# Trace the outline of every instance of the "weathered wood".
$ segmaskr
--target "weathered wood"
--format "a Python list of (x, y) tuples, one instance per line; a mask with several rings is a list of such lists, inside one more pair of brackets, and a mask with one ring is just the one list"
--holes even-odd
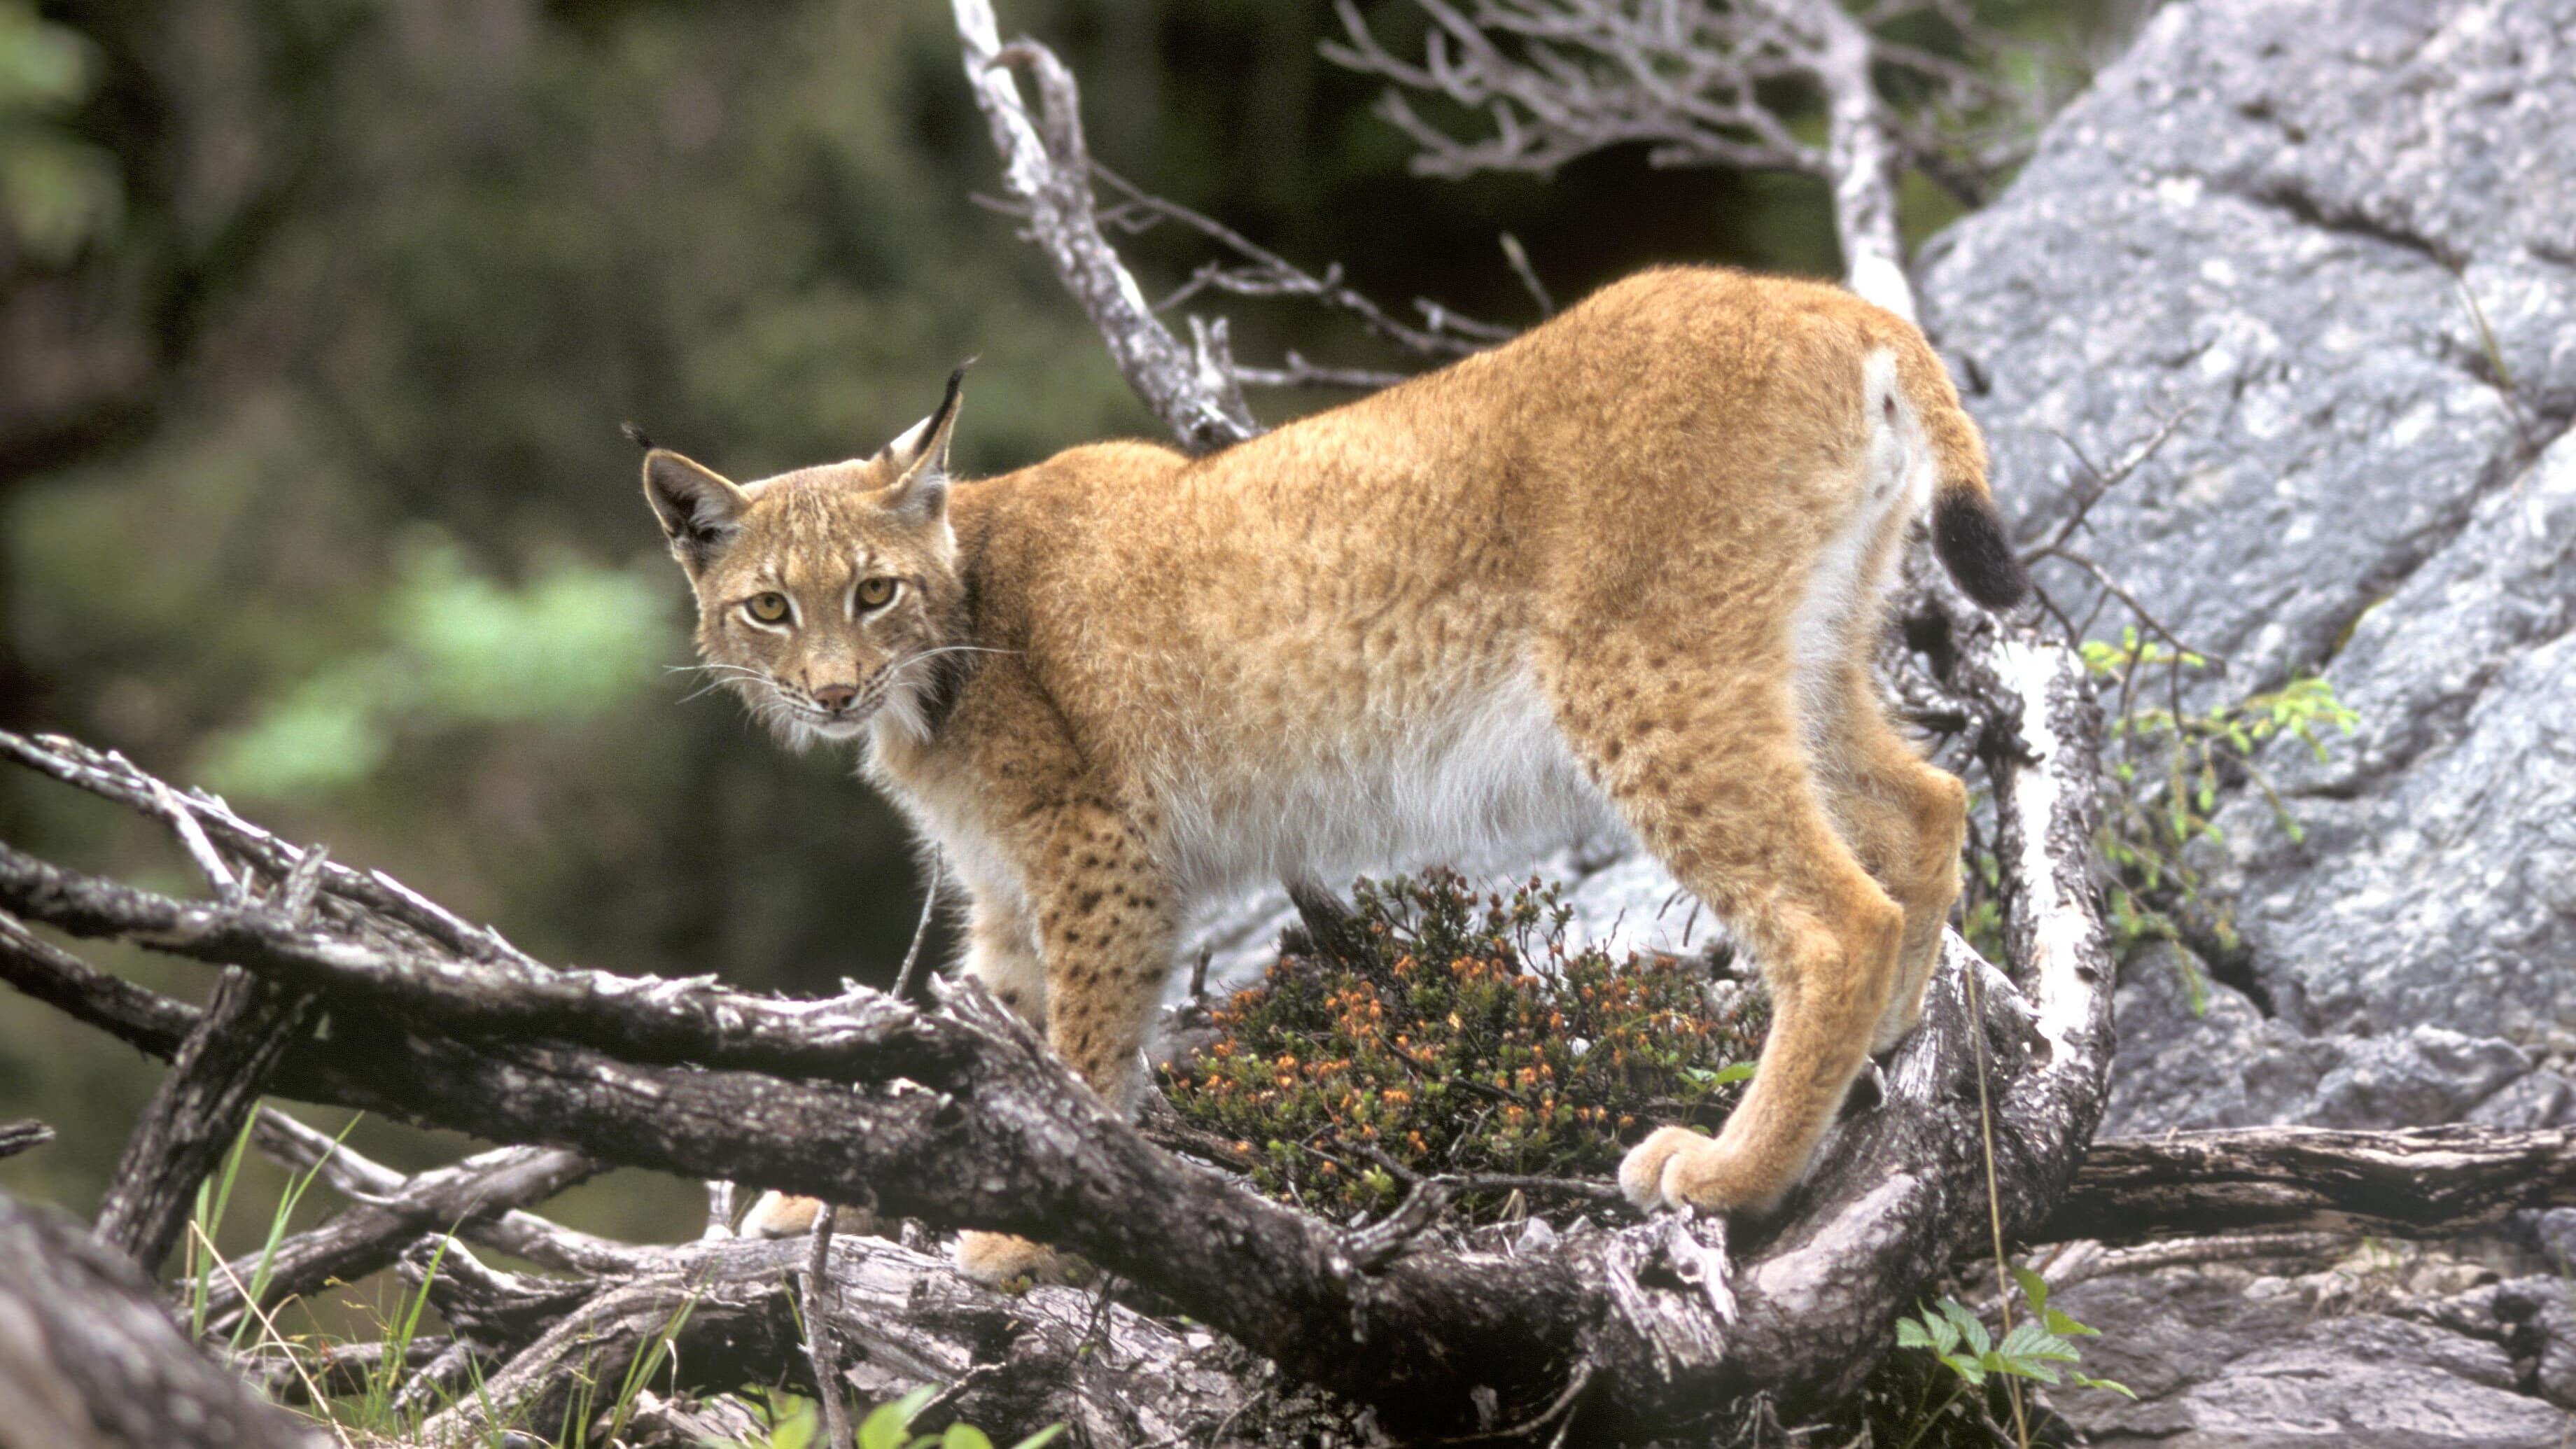
[(55, 1141), (56, 1133), (50, 1125), (36, 1119), (24, 1119), (0, 1125), (0, 1158), (10, 1157)]
[[(1240, 1350), (1204, 1331), (1177, 1327), (1075, 1289), (1043, 1286), (1013, 1299), (959, 1277), (944, 1263), (877, 1238), (833, 1235), (821, 1321), (848, 1356), (847, 1375), (865, 1402), (882, 1401), (927, 1384), (947, 1389), (924, 1428), (954, 1419), (1014, 1437), (1060, 1422), (1082, 1447), (1201, 1442), (1245, 1406), (1257, 1365)], [(428, 1443), (476, 1442), (490, 1406), (544, 1427), (567, 1421), (583, 1381), (620, 1384), (635, 1358), (666, 1337), (675, 1351), (655, 1391), (719, 1391), (785, 1374), (811, 1392), (790, 1283), (803, 1274), (807, 1239), (697, 1243), (639, 1251), (627, 1274), (567, 1303), (556, 1286), (491, 1271), (451, 1246), (429, 1291), (442, 1312), (468, 1323), (511, 1362), (484, 1383), (484, 1397), (463, 1399), (425, 1428)]]
[[(1091, 192), (1091, 164), (1079, 124), (1075, 81), (1054, 55), (1038, 45), (1002, 45), (990, 0), (954, 0), (955, 19), (964, 42), (964, 69), (1004, 163), (1004, 186), (1025, 209), (1028, 228), (1067, 288), (1102, 333), (1123, 376), (1188, 450), (1201, 453), (1259, 433), (1227, 365), (1221, 328), (1197, 333), (1195, 349), (1185, 349), (1163, 324), (1100, 230)], [(1041, 106), (1033, 115), (1011, 73), (1014, 65), (1030, 71)]]
[[(207, 1322), (216, 1332), (227, 1332), (247, 1310), (244, 1294), (255, 1284), (261, 1284), (260, 1308), (316, 1291), (332, 1280), (353, 1281), (393, 1264), (403, 1251), (424, 1234), (454, 1230), (552, 1197), (601, 1171), (603, 1165), (580, 1153), (557, 1148), (513, 1147), (479, 1154), (454, 1165), (404, 1179), (391, 1193), (358, 1198), (352, 1207), (312, 1229), (286, 1237), (270, 1252), (239, 1258), (217, 1274), (208, 1291)], [(268, 1276), (259, 1283), (264, 1256)]]
[(2455, 1235), (2498, 1222), (2517, 1209), (2576, 1205), (2576, 1129), (2509, 1132), (2469, 1125), (2371, 1132), (2299, 1127), (2243, 1128), (2096, 1142), (2070, 1192), (2037, 1236), (2122, 1241), (2156, 1236), (2298, 1229), (2420, 1237)]
[(298, 989), (392, 1005), (420, 1023), (459, 1032), (545, 1037), (582, 1042), (639, 1062), (695, 1062), (827, 1079), (858, 1071), (879, 1079), (925, 1065), (914, 1057), (955, 1045), (954, 1038), (914, 1031), (922, 1017), (884, 994), (859, 988), (840, 998), (793, 1002), (722, 987), (712, 977), (635, 979), (592, 970), (552, 968), (516, 955), (485, 959), (456, 956), (424, 943), (378, 940), (340, 923), (303, 923), (275, 904), (186, 901), (49, 864), (0, 842), (0, 907), (80, 936), (115, 935), (174, 955), (235, 966)]
[(829, 1252), (835, 1233), (836, 1211), (818, 1211), (809, 1230), (809, 1251), (799, 1283), (804, 1344), (820, 1408), (825, 1449), (852, 1449), (854, 1441), (847, 1400), (848, 1387), (841, 1372), (838, 1332), (830, 1320), (838, 1287), (831, 1275)]
[(148, 1272), (156, 1270), (180, 1239), (196, 1190), (238, 1138), (273, 1069), (311, 1015), (311, 997), (291, 985), (263, 979), (236, 968), (223, 972), (203, 1014), (187, 1035), (124, 1148), (99, 1211), (95, 1232), (101, 1243), (125, 1253)]
[(291, 1416), (261, 1401), (239, 1376), (200, 1353), (171, 1321), (130, 1259), (101, 1245), (67, 1218), (0, 1193), (0, 1444), (34, 1449), (317, 1449), (322, 1441)]

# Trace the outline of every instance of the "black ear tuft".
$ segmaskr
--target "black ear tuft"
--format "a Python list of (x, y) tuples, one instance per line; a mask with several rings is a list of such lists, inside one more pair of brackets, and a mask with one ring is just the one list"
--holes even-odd
[(634, 445), (649, 452), (657, 446), (651, 438), (635, 422), (627, 421), (620, 424), (620, 433)]

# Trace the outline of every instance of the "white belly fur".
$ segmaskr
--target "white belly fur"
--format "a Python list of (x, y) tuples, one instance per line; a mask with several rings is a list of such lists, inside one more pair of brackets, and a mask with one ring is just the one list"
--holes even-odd
[(1617, 827), (1610, 804), (1580, 770), (1530, 672), (1522, 668), (1496, 685), (1458, 695), (1452, 708), (1384, 735), (1381, 746), (1348, 745), (1338, 752), (1278, 763), (1217, 801), (1172, 779), (1169, 848), (1184, 896), (1205, 897), (1286, 879), (1339, 884), (1355, 874), (1444, 862), (1472, 868)]

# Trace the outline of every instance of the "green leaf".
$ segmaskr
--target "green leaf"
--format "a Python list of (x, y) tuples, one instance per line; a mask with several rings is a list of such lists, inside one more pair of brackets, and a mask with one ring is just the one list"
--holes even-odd
[(1942, 1361), (1949, 1366), (1961, 1377), (1972, 1385), (1983, 1386), (1986, 1376), (1986, 1371), (1980, 1359), (1966, 1355), (1953, 1353), (1942, 1355)]
[(951, 1423), (940, 1439), (940, 1449), (994, 1449), (989, 1437), (979, 1429), (963, 1423)]
[(1993, 1347), (1991, 1336), (1985, 1326), (1974, 1314), (1954, 1300), (1944, 1299), (1941, 1305), (1943, 1313), (1956, 1326), (1970, 1348), (1979, 1355), (1990, 1352)]
[(2013, 1280), (2020, 1289), (2034, 1313), (2046, 1313), (2049, 1291), (2046, 1280), (2033, 1269), (2023, 1265), (2013, 1264), (2010, 1269)]
[(858, 1426), (855, 1437), (858, 1449), (905, 1449), (910, 1423), (930, 1401), (937, 1391), (934, 1386), (925, 1385), (899, 1399), (876, 1407)]
[(1898, 1320), (1896, 1334), (1897, 1345), (1902, 1348), (1936, 1349), (1934, 1339), (1921, 1322), (1911, 1318)]
[(2119, 1382), (2096, 1378), (2078, 1373), (2071, 1376), (2074, 1383), (2082, 1387), (2107, 1391), (2116, 1393), (2133, 1401), (2138, 1397), (2134, 1391)]
[(1067, 1427), (1060, 1423), (1049, 1425), (1018, 1442), (1012, 1449), (1040, 1449), (1065, 1433)]
[(2086, 1337), (2098, 1337), (2100, 1331), (2081, 1323), (2062, 1311), (2054, 1309), (2045, 1309), (2044, 1320), (2050, 1332), (2065, 1338)]

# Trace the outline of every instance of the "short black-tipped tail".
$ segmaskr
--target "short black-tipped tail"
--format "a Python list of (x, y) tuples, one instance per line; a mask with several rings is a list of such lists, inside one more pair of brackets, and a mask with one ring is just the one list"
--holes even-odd
[(1936, 495), (1932, 517), (1932, 535), (1935, 551), (1959, 586), (1980, 604), (1997, 611), (2019, 604), (2029, 593), (2029, 578), (1990, 500), (1979, 490), (1944, 488)]

